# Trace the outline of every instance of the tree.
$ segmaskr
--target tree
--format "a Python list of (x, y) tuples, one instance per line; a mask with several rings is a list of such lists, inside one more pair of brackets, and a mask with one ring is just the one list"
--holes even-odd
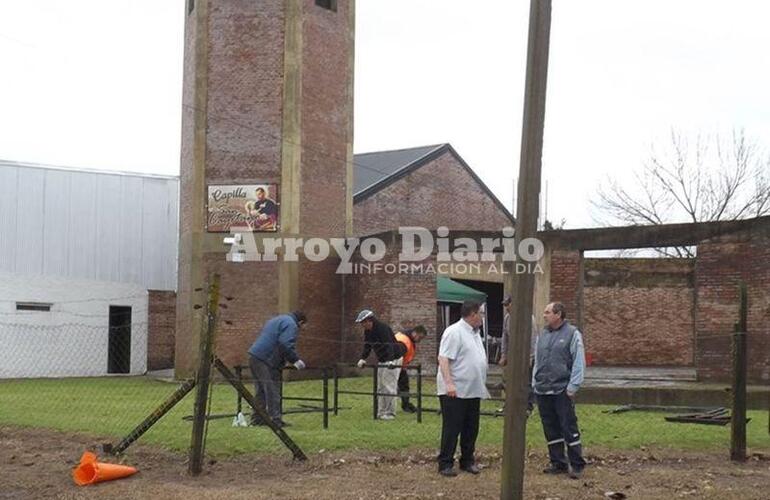
[[(593, 202), (594, 208), (609, 219), (596, 218), (598, 222), (610, 225), (652, 225), (676, 222), (699, 222), (742, 219), (770, 215), (770, 155), (757, 141), (747, 137), (743, 129), (733, 131), (730, 138), (726, 140), (718, 134), (704, 136), (699, 134), (692, 138), (672, 129), (669, 142), (660, 147), (653, 146), (643, 168), (635, 173), (633, 185), (625, 185), (610, 179), (598, 187), (597, 200)], [(665, 256), (694, 257), (694, 249), (690, 247), (678, 247), (672, 249), (658, 248), (657, 252)]]

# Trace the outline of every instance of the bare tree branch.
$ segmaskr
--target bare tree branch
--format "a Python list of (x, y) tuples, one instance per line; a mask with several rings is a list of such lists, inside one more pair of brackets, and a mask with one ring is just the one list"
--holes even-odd
[[(672, 128), (667, 142), (654, 144), (640, 171), (635, 173), (633, 182), (625, 186), (610, 178), (598, 187), (596, 200), (592, 202), (595, 211), (608, 217), (610, 224), (639, 225), (652, 225), (676, 222), (694, 222), (728, 220), (761, 216), (770, 214), (770, 151), (761, 147), (759, 143), (748, 137), (743, 129), (734, 130), (727, 141), (718, 134), (709, 135), (697, 134), (692, 138)], [(694, 246), (664, 249), (655, 249), (660, 255), (674, 257), (693, 257), (695, 251)]]

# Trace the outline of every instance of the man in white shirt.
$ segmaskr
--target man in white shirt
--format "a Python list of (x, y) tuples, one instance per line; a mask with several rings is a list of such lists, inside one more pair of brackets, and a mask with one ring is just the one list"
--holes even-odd
[(442, 420), (441, 450), (438, 458), (439, 474), (449, 477), (458, 475), (454, 468), (454, 455), (459, 435), (461, 452), (460, 469), (473, 474), (480, 472), (474, 458), (475, 444), (479, 428), (480, 400), (488, 398), (489, 394), (486, 387), (487, 365), (486, 353), (478, 330), (484, 320), (480, 304), (474, 301), (465, 301), (461, 308), (462, 319), (446, 328), (441, 338), (438, 358), (439, 368), (437, 375), (437, 391), (440, 401)]

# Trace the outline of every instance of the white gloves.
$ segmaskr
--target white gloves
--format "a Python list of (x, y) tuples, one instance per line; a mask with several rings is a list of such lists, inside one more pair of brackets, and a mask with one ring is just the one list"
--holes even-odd
[(357, 363), (358, 368), (363, 368), (366, 364), (366, 360), (362, 359), (360, 359)]
[(396, 365), (395, 364), (393, 361), (389, 361), (388, 363), (387, 361), (387, 368), (391, 369), (395, 368)]
[(305, 368), (306, 366), (304, 362), (300, 359), (294, 363), (294, 367), (298, 370), (301, 370)]

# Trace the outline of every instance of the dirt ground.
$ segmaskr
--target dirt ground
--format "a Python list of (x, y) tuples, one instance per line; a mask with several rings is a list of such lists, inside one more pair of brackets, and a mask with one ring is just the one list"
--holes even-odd
[[(500, 454), (492, 450), (480, 450), (479, 462), (484, 467), (479, 477), (464, 473), (454, 479), (437, 476), (433, 450), (378, 453), (359, 451), (314, 454), (306, 463), (292, 463), (288, 452), (277, 456), (241, 456), (218, 461), (207, 461), (202, 475), (194, 479), (186, 474), (186, 457), (163, 450), (138, 444), (131, 447), (124, 460), (141, 471), (128, 479), (79, 488), (72, 482), (71, 473), (84, 449), (94, 449), (102, 440), (74, 434), (0, 427), (0, 498), (125, 499), (236, 499), (243, 498), (288, 499), (401, 499), (445, 498), (460, 499), (499, 498)], [(538, 499), (605, 499), (608, 492), (620, 492), (628, 498), (770, 499), (770, 457), (756, 453), (745, 465), (735, 465), (726, 460), (726, 454), (686, 453), (658, 450), (640, 450), (620, 453), (606, 450), (588, 450), (589, 465), (582, 480), (571, 480), (565, 476), (549, 477), (539, 473), (546, 461), (544, 450), (531, 450), (527, 462), (526, 497)]]

